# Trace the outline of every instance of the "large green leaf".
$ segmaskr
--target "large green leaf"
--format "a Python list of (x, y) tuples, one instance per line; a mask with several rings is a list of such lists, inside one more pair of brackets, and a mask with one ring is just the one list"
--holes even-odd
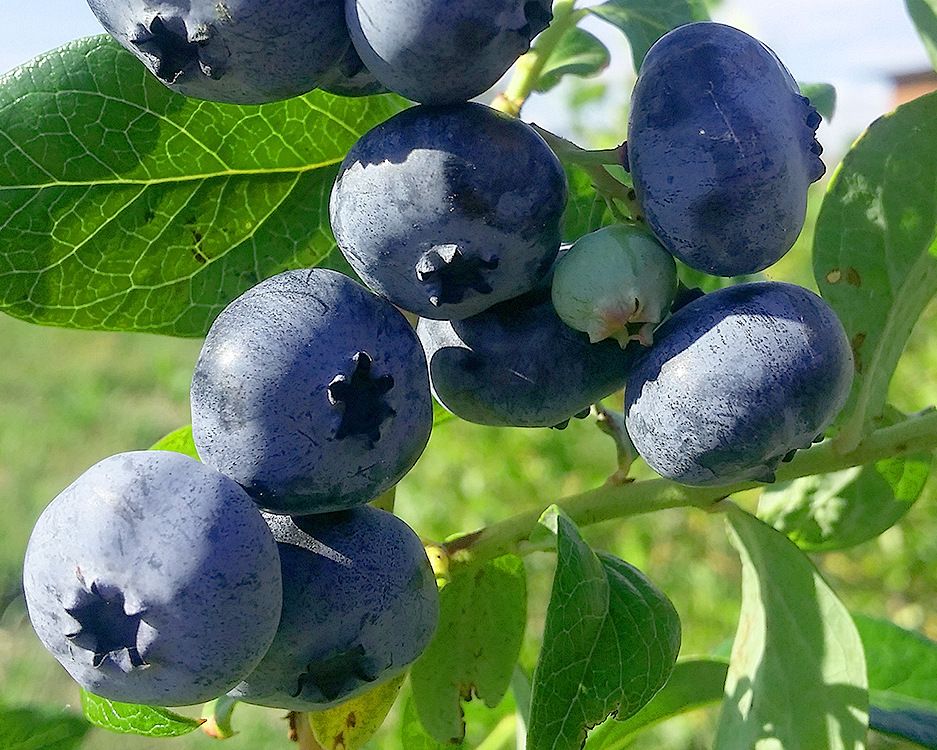
[(437, 742), (426, 731), (421, 722), (412, 698), (405, 701), (400, 723), (400, 733), (401, 745), (404, 750), (445, 750), (449, 745)]
[(666, 684), (647, 705), (631, 717), (623, 721), (608, 720), (590, 734), (586, 746), (586, 750), (619, 750), (628, 746), (635, 734), (661, 721), (722, 700), (728, 665), (726, 661), (707, 659), (689, 659), (677, 663)]
[(625, 720), (646, 705), (669, 678), (679, 649), (680, 639), (680, 620), (672, 604), (639, 570), (605, 553), (594, 553), (582, 539), (573, 523), (553, 508), (543, 521), (554, 528), (557, 538), (557, 565), (547, 614), (540, 658), (533, 679), (527, 750), (578, 750), (585, 743), (587, 730), (614, 713)]
[(863, 747), (867, 728), (868, 690), (862, 644), (851, 616), (805, 555), (787, 537), (738, 508), (731, 508), (728, 514), (730, 537), (742, 560), (742, 602), (738, 630), (734, 641), (715, 745), (715, 750), (775, 750), (779, 748), (809, 748), (813, 750), (858, 750)]
[(770, 486), (762, 494), (758, 508), (758, 516), (787, 535), (804, 550), (821, 551), (846, 548), (873, 539), (896, 523), (918, 499), (929, 477), (933, 458), (929, 452), (910, 456), (884, 459), (872, 464), (831, 473), (811, 476)]
[(456, 572), (440, 591), (440, 621), (433, 640), (410, 672), (414, 703), (423, 725), (430, 734), (442, 743), (458, 743), (463, 739), (465, 730), (461, 701), (477, 695), (491, 708), (498, 704), (508, 689), (522, 643), (526, 620), (526, 577), (523, 562), (516, 556), (508, 555), (496, 559), (475, 570)]
[(404, 673), (358, 696), (331, 708), (307, 714), (315, 738), (322, 750), (359, 750), (379, 730), (396, 699), (406, 677)]
[(870, 692), (870, 725), (877, 730), (905, 737), (928, 748), (937, 748), (937, 643), (917, 633), (903, 629), (887, 621), (856, 614), (854, 619), (865, 648)]
[(912, 326), (937, 290), (937, 151), (937, 94), (930, 94), (907, 104), (874, 122), (848, 153), (832, 179), (818, 217), (814, 245), (814, 274), (821, 292), (842, 319), (856, 359), (856, 377), (844, 414), (842, 441), (845, 448), (855, 445), (883, 409), (889, 383)]
[(922, 40), (931, 60), (933, 66), (937, 71), (937, 0), (906, 0), (906, 6)]
[(4, 750), (75, 750), (81, 743), (85, 735), (90, 728), (90, 724), (77, 715), (38, 707), (8, 707), (0, 706), (0, 747)]
[(574, 75), (582, 77), (596, 75), (610, 64), (610, 53), (603, 43), (592, 34), (578, 27), (572, 27), (561, 38), (547, 60), (537, 82), (537, 91), (545, 92), (556, 86), (565, 75)]
[(112, 701), (81, 689), (81, 704), (84, 715), (92, 724), (115, 732), (140, 735), (150, 737), (177, 737), (190, 733), (202, 725), (206, 720), (186, 717), (164, 708)]
[(709, 16), (705, 3), (698, 0), (609, 0), (602, 4), (589, 8), (591, 12), (620, 29), (627, 37), (631, 48), (634, 67), (637, 72), (649, 48), (665, 33), (678, 26), (695, 21), (707, 20)]
[(261, 280), (287, 268), (323, 264), (333, 252), (327, 209), (330, 188), (345, 153), (361, 134), (401, 108), (401, 99), (390, 96), (349, 99), (316, 92), (291, 100), (260, 106), (233, 106), (193, 100), (171, 92), (148, 73), (135, 58), (107, 37), (94, 37), (68, 44), (12, 72), (0, 81), (0, 138), (5, 156), (0, 166), (0, 310), (33, 322), (82, 328), (123, 329), (189, 336), (202, 335), (224, 304)]

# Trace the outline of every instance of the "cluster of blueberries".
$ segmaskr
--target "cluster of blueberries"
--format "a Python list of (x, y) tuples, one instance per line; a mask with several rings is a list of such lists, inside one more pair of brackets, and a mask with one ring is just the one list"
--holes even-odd
[[(755, 273), (789, 250), (803, 223), (808, 185), (824, 172), (815, 137), (818, 117), (773, 52), (738, 30), (708, 22), (672, 30), (649, 51), (634, 92), (626, 164), (647, 223), (609, 226), (559, 249), (568, 186), (559, 160), (532, 127), (487, 107), (465, 102), (493, 84), (551, 20), (549, 2), (509, 0), (457, 3), (426, 0), (290, 0), (229, 5), (199, 1), (160, 4), (90, 0), (105, 27), (169, 86), (189, 95), (234, 102), (269, 101), (320, 87), (359, 93), (389, 88), (420, 102), (366, 133), (348, 153), (333, 188), (329, 214), (338, 246), (367, 288), (338, 272), (321, 269), (287, 271), (261, 282), (228, 305), (211, 326), (195, 368), (191, 391), (193, 437), (201, 462), (168, 451), (122, 453), (97, 463), (57, 497), (38, 519), (27, 550), (23, 576), (30, 618), (42, 642), (84, 688), (105, 697), (143, 704), (186, 705), (228, 694), (250, 703), (311, 711), (338, 703), (404, 670), (426, 647), (439, 618), (436, 582), (420, 541), (402, 520), (366, 504), (394, 486), (419, 459), (433, 427), (432, 395), (455, 415), (483, 425), (561, 427), (596, 401), (626, 387), (626, 425), (639, 452), (661, 475), (687, 484), (725, 484), (746, 479), (770, 481), (777, 464), (821, 435), (844, 402), (853, 374), (850, 348), (837, 317), (818, 296), (788, 283), (744, 283), (679, 303), (675, 259), (717, 276)], [(420, 317), (415, 331), (400, 309)]]

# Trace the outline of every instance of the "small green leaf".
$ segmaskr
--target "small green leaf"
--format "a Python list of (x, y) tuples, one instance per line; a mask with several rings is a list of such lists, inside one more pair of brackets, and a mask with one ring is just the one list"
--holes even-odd
[(695, 21), (708, 20), (709, 16), (705, 3), (695, 0), (610, 0), (587, 10), (620, 29), (627, 37), (631, 47), (634, 69), (638, 71), (649, 48), (663, 35), (674, 28)]
[(624, 721), (608, 720), (590, 734), (586, 746), (586, 750), (617, 750), (630, 744), (630, 738), (643, 729), (670, 718), (722, 700), (728, 665), (726, 661), (707, 659), (693, 659), (678, 662), (666, 684), (648, 704), (634, 715)]
[(433, 428), (456, 417), (446, 409), (434, 399), (433, 402)]
[(855, 446), (884, 408), (889, 381), (915, 321), (937, 290), (937, 183), (933, 178), (937, 170), (937, 93), (919, 98), (878, 119), (855, 144), (832, 179), (818, 217), (813, 250), (814, 274), (823, 297), (832, 305), (845, 326), (856, 360), (856, 377), (843, 416), (841, 442), (844, 448)]
[(835, 87), (830, 84), (822, 83), (799, 83), (799, 87), (803, 95), (809, 98), (811, 103), (817, 110), (822, 117), (828, 122), (832, 119), (836, 108), (837, 96)]
[(537, 90), (541, 92), (548, 91), (557, 85), (564, 76), (569, 75), (584, 77), (596, 75), (606, 68), (610, 62), (610, 53), (603, 43), (592, 34), (578, 27), (573, 27), (563, 35), (551, 53), (541, 73), (537, 83)]
[(0, 310), (31, 322), (80, 328), (136, 330), (183, 336), (201, 336), (226, 303), (263, 279), (285, 269), (334, 263), (334, 242), (328, 225), (328, 201), (332, 183), (345, 154), (360, 135), (402, 108), (403, 100), (393, 96), (342, 98), (319, 92), (263, 106), (236, 106), (195, 100), (173, 93), (147, 72), (137, 59), (108, 37), (93, 37), (64, 45), (0, 79), (0, 131), (6, 156), (0, 165)]
[(571, 243), (584, 235), (612, 222), (613, 219), (604, 199), (597, 194), (587, 172), (574, 166), (565, 166), (569, 189), (569, 195), (563, 219), (563, 240)]
[(197, 460), (200, 460), (194, 443), (192, 429), (191, 425), (187, 425), (173, 431), (162, 438), (150, 447), (151, 450), (163, 450), (181, 453)]
[(522, 643), (526, 620), (526, 576), (522, 560), (512, 554), (495, 559), (476, 570), (456, 572), (440, 591), (440, 620), (433, 640), (411, 671), (411, 684), (415, 706), (424, 727), (437, 740), (444, 743), (458, 743), (463, 739), (465, 730), (461, 701), (477, 695), (490, 707), (497, 705), (507, 691)]
[(865, 649), (870, 691), (870, 725), (876, 730), (901, 736), (929, 748), (937, 748), (937, 643), (917, 633), (903, 629), (888, 621), (861, 615), (853, 615)]
[(10, 707), (0, 706), (0, 747), (4, 750), (76, 750), (91, 726), (78, 715), (37, 707)]
[(323, 750), (359, 750), (375, 733), (383, 723), (398, 695), (406, 677), (406, 673), (381, 684), (361, 695), (332, 708), (308, 714), (310, 725), (316, 740)]
[(858, 750), (863, 747), (867, 729), (868, 690), (862, 643), (849, 613), (803, 553), (786, 536), (734, 506), (728, 512), (730, 538), (742, 560), (742, 605), (725, 688), (725, 695), (715, 743), (715, 750), (773, 750), (784, 747), (818, 750)]
[(437, 742), (427, 733), (420, 721), (413, 699), (409, 698), (405, 703), (400, 723), (400, 731), (401, 745), (404, 750), (445, 750), (452, 746)]
[(919, 497), (929, 477), (933, 459), (930, 453), (885, 459), (870, 465), (778, 483), (765, 489), (758, 505), (758, 516), (792, 539), (800, 548), (812, 551), (825, 551), (850, 547), (875, 538), (900, 520)]
[(937, 0), (906, 0), (906, 6), (928, 53), (933, 67), (937, 71)]
[(545, 516), (541, 523), (555, 523), (557, 531), (557, 566), (547, 615), (540, 658), (534, 675), (527, 745), (528, 750), (578, 750), (586, 740), (586, 730), (600, 723), (613, 712), (623, 719), (638, 712), (668, 680), (679, 650), (680, 638), (679, 618), (670, 601), (634, 567), (605, 553), (594, 553), (582, 539), (574, 524), (560, 513)]
[(176, 713), (165, 708), (133, 704), (114, 701), (92, 694), (82, 689), (80, 694), (82, 710), (87, 720), (96, 726), (116, 732), (151, 737), (178, 737), (189, 733), (200, 727), (206, 720), (202, 718), (194, 719)]

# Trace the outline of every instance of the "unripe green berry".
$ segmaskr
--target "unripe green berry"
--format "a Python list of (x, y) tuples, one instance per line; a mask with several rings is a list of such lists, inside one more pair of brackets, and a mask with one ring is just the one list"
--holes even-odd
[(653, 330), (667, 315), (677, 289), (676, 265), (674, 259), (650, 234), (635, 227), (619, 224), (606, 227), (581, 237), (557, 263), (552, 286), (552, 301), (558, 315), (570, 327), (587, 333), (592, 344), (610, 337), (616, 339), (624, 348), (632, 339), (651, 346)]

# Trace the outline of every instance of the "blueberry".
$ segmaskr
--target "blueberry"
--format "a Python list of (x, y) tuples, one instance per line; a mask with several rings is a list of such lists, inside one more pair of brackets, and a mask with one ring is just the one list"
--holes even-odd
[(236, 483), (189, 457), (168, 451), (121, 453), (99, 462), (58, 495), (40, 516), (30, 537), (24, 565), (24, 587), (29, 617), (40, 640), (81, 686), (96, 694), (119, 701), (163, 705), (184, 705), (210, 700), (232, 688), (259, 663), (275, 635), (281, 607), (280, 565), (274, 539), (256, 506)]
[(195, 367), (191, 395), (194, 442), (203, 461), (239, 482), (262, 507), (281, 513), (311, 513), (343, 509), (370, 500), (399, 481), (423, 452), (432, 426), (432, 408), (425, 357), (413, 329), (395, 308), (340, 273), (323, 269), (286, 271), (257, 285), (230, 304), (213, 323)]
[(853, 359), (846, 333), (832, 309), (820, 297), (796, 285), (778, 282), (757, 282), (724, 288), (704, 296), (680, 309), (656, 331), (656, 343), (643, 355), (629, 377), (626, 390), (626, 424), (635, 447), (649, 465), (666, 478), (689, 485), (723, 485), (745, 480), (773, 481), (774, 470), (793, 450), (806, 447), (828, 426), (845, 403), (853, 378)]
[(592, 344), (613, 337), (623, 347), (634, 339), (647, 346), (651, 345), (655, 328), (667, 314), (677, 291), (676, 265), (672, 256), (648, 233), (633, 226), (619, 224), (605, 227), (581, 237), (557, 263), (552, 284), (552, 302), (561, 320), (572, 328), (587, 333)]
[(773, 264), (791, 248), (804, 223), (807, 187), (825, 173), (815, 133), (820, 119), (777, 56), (759, 41), (734, 28), (715, 23), (705, 22), (683, 25), (663, 36), (647, 53), (633, 91), (629, 127), (628, 159), (638, 200), (650, 227), (669, 251), (692, 268), (715, 275), (732, 276), (753, 273)]
[(344, 55), (320, 80), (319, 88), (332, 94), (348, 97), (357, 97), (385, 93), (389, 92), (373, 75), (364, 65), (353, 46), (349, 45)]
[(273, 644), (260, 664), (230, 694), (247, 702), (298, 711), (316, 710), (338, 703), (400, 673), (423, 652), (434, 632), (438, 617), (438, 596), (434, 575), (418, 537), (403, 521), (391, 514), (366, 505), (346, 511), (302, 517), (266, 516), (280, 549), (284, 590), (282, 616)]
[(489, 425), (528, 427), (563, 427), (570, 417), (584, 416), (591, 404), (623, 387), (640, 345), (635, 342), (623, 350), (613, 339), (590, 345), (587, 335), (569, 327), (560, 320), (552, 306), (549, 282), (522, 296), (500, 304), (480, 314), (461, 321), (420, 320), (417, 330), (429, 360), (431, 386), (438, 401), (451, 412), (468, 421)]
[(123, 46), (140, 58), (153, 74), (168, 87), (188, 96), (214, 101), (244, 104), (257, 104), (297, 96), (315, 88), (323, 75), (338, 61), (350, 43), (345, 23), (343, 0), (241, 0), (237, 2), (215, 2), (211, 0), (166, 0), (156, 3), (145, 0), (88, 0), (91, 9), (108, 32)]
[(347, 154), (331, 194), (330, 217), (336, 240), (348, 262), (369, 287), (401, 307), (427, 318), (462, 319), (529, 290), (547, 272), (559, 248), (561, 220), (566, 201), (566, 178), (558, 159), (535, 131), (526, 124), (479, 104), (467, 104), (442, 107), (415, 107), (400, 113), (365, 134)]
[(346, 7), (347, 21), (352, 40), (363, 61), (379, 80), (390, 89), (420, 103), (439, 104), (464, 102), (491, 88), (520, 56), (528, 51), (532, 39), (549, 25), (552, 15), (551, 0), (474, 0), (470, 2), (453, 2), (449, 0), (348, 0)]

